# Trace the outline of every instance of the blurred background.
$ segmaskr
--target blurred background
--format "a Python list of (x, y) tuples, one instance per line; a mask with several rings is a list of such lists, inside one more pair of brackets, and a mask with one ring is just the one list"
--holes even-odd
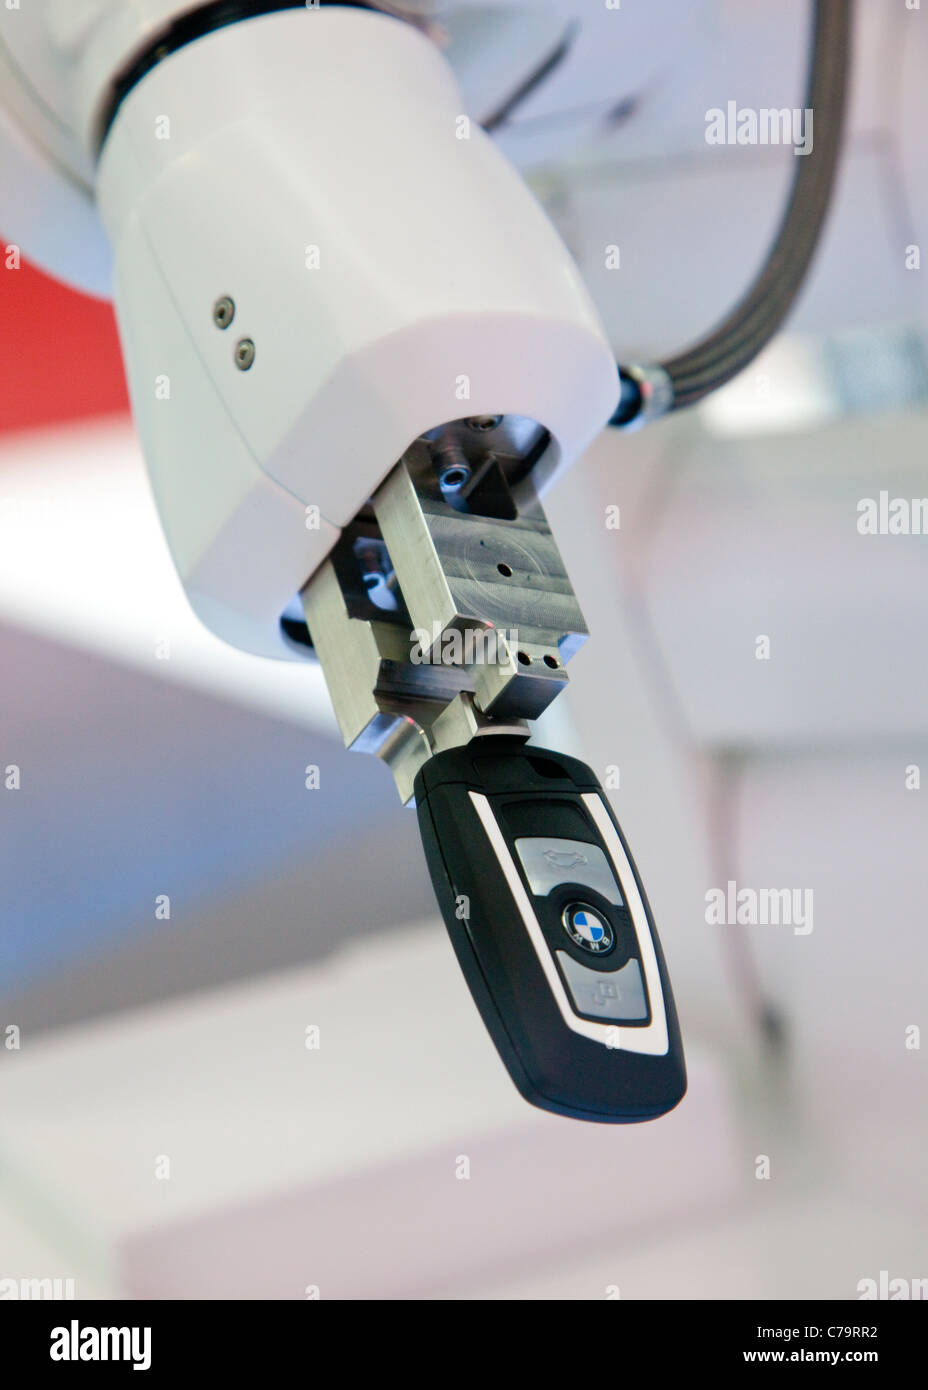
[[(744, 375), (695, 411), (638, 434), (606, 433), (545, 503), (593, 636), (571, 665), (571, 686), (535, 737), (583, 758), (605, 777), (651, 898), (672, 974), (687, 1049), (691, 1090), (674, 1114), (649, 1126), (597, 1127), (533, 1112), (516, 1094), (479, 1020), (433, 905), (412, 811), (402, 811), (385, 767), (343, 751), (315, 665), (264, 661), (223, 647), (189, 613), (159, 530), (128, 408), (110, 307), (58, 284), (28, 258), (0, 259), (0, 1279), (72, 1278), (77, 1296), (484, 1299), (856, 1298), (863, 1278), (928, 1278), (925, 1054), (917, 1046), (928, 976), (928, 810), (928, 536), (859, 532), (862, 500), (928, 498), (928, 293), (920, 256), (928, 251), (928, 12), (889, 0), (860, 0), (847, 151), (825, 239), (788, 331)], [(747, 284), (775, 229), (795, 157), (788, 147), (707, 146), (705, 112), (716, 106), (801, 106), (807, 47), (806, 3), (625, 4), (607, 41), (595, 31), (499, 131), (575, 254), (623, 361), (669, 354), (703, 333)], [(812, 892), (814, 929), (707, 924), (706, 894), (728, 884)], [(0, 201), (0, 252), (16, 241), (15, 208)]]

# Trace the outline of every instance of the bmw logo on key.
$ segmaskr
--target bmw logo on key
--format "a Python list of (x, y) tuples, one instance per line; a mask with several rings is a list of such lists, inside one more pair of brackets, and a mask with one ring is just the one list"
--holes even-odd
[(565, 908), (562, 915), (562, 922), (570, 938), (576, 945), (589, 952), (600, 954), (611, 950), (615, 940), (613, 930), (607, 919), (596, 909), (585, 903), (572, 903)]

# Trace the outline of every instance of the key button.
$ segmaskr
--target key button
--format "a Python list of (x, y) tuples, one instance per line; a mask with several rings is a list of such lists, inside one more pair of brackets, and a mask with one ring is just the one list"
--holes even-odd
[(624, 899), (609, 862), (601, 847), (593, 843), (553, 837), (523, 837), (515, 840), (515, 848), (532, 892), (537, 896), (545, 896), (561, 884), (578, 884), (594, 890), (615, 906), (624, 907)]
[(557, 951), (556, 955), (576, 1010), (580, 1014), (617, 1022), (639, 1023), (647, 1020), (649, 1011), (645, 986), (638, 960), (632, 958), (619, 970), (609, 973), (588, 968), (578, 962), (565, 951)]

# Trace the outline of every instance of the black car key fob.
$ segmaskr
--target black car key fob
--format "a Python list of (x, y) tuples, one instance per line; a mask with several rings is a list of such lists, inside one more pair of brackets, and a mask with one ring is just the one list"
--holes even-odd
[(466, 746), (437, 753), (420, 770), (414, 783), (417, 814), (430, 874), (451, 940), (481, 1016), (520, 1093), (533, 1105), (564, 1115), (611, 1124), (652, 1119), (672, 1109), (686, 1093), (685, 1065), (676, 1012), (664, 960), (648, 902), (624, 838), (592, 770), (574, 758), (529, 746), (511, 735), (480, 735)]

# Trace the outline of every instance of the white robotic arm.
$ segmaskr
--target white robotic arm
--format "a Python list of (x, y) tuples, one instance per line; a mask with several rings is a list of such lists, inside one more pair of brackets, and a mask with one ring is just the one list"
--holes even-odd
[(280, 616), (411, 443), (426, 432), (461, 417), (514, 415), (538, 422), (551, 436), (535, 472), (543, 479), (578, 455), (608, 419), (619, 395), (614, 362), (597, 316), (565, 249), (533, 199), (478, 126), (465, 115), (450, 71), (436, 46), (409, 24), (385, 15), (338, 6), (314, 12), (287, 10), (221, 29), (163, 61), (123, 99), (103, 146), (97, 181), (99, 206), (115, 252), (115, 298), (136, 416), (161, 516), (189, 599), (204, 622), (228, 641), (264, 655), (285, 655)]

